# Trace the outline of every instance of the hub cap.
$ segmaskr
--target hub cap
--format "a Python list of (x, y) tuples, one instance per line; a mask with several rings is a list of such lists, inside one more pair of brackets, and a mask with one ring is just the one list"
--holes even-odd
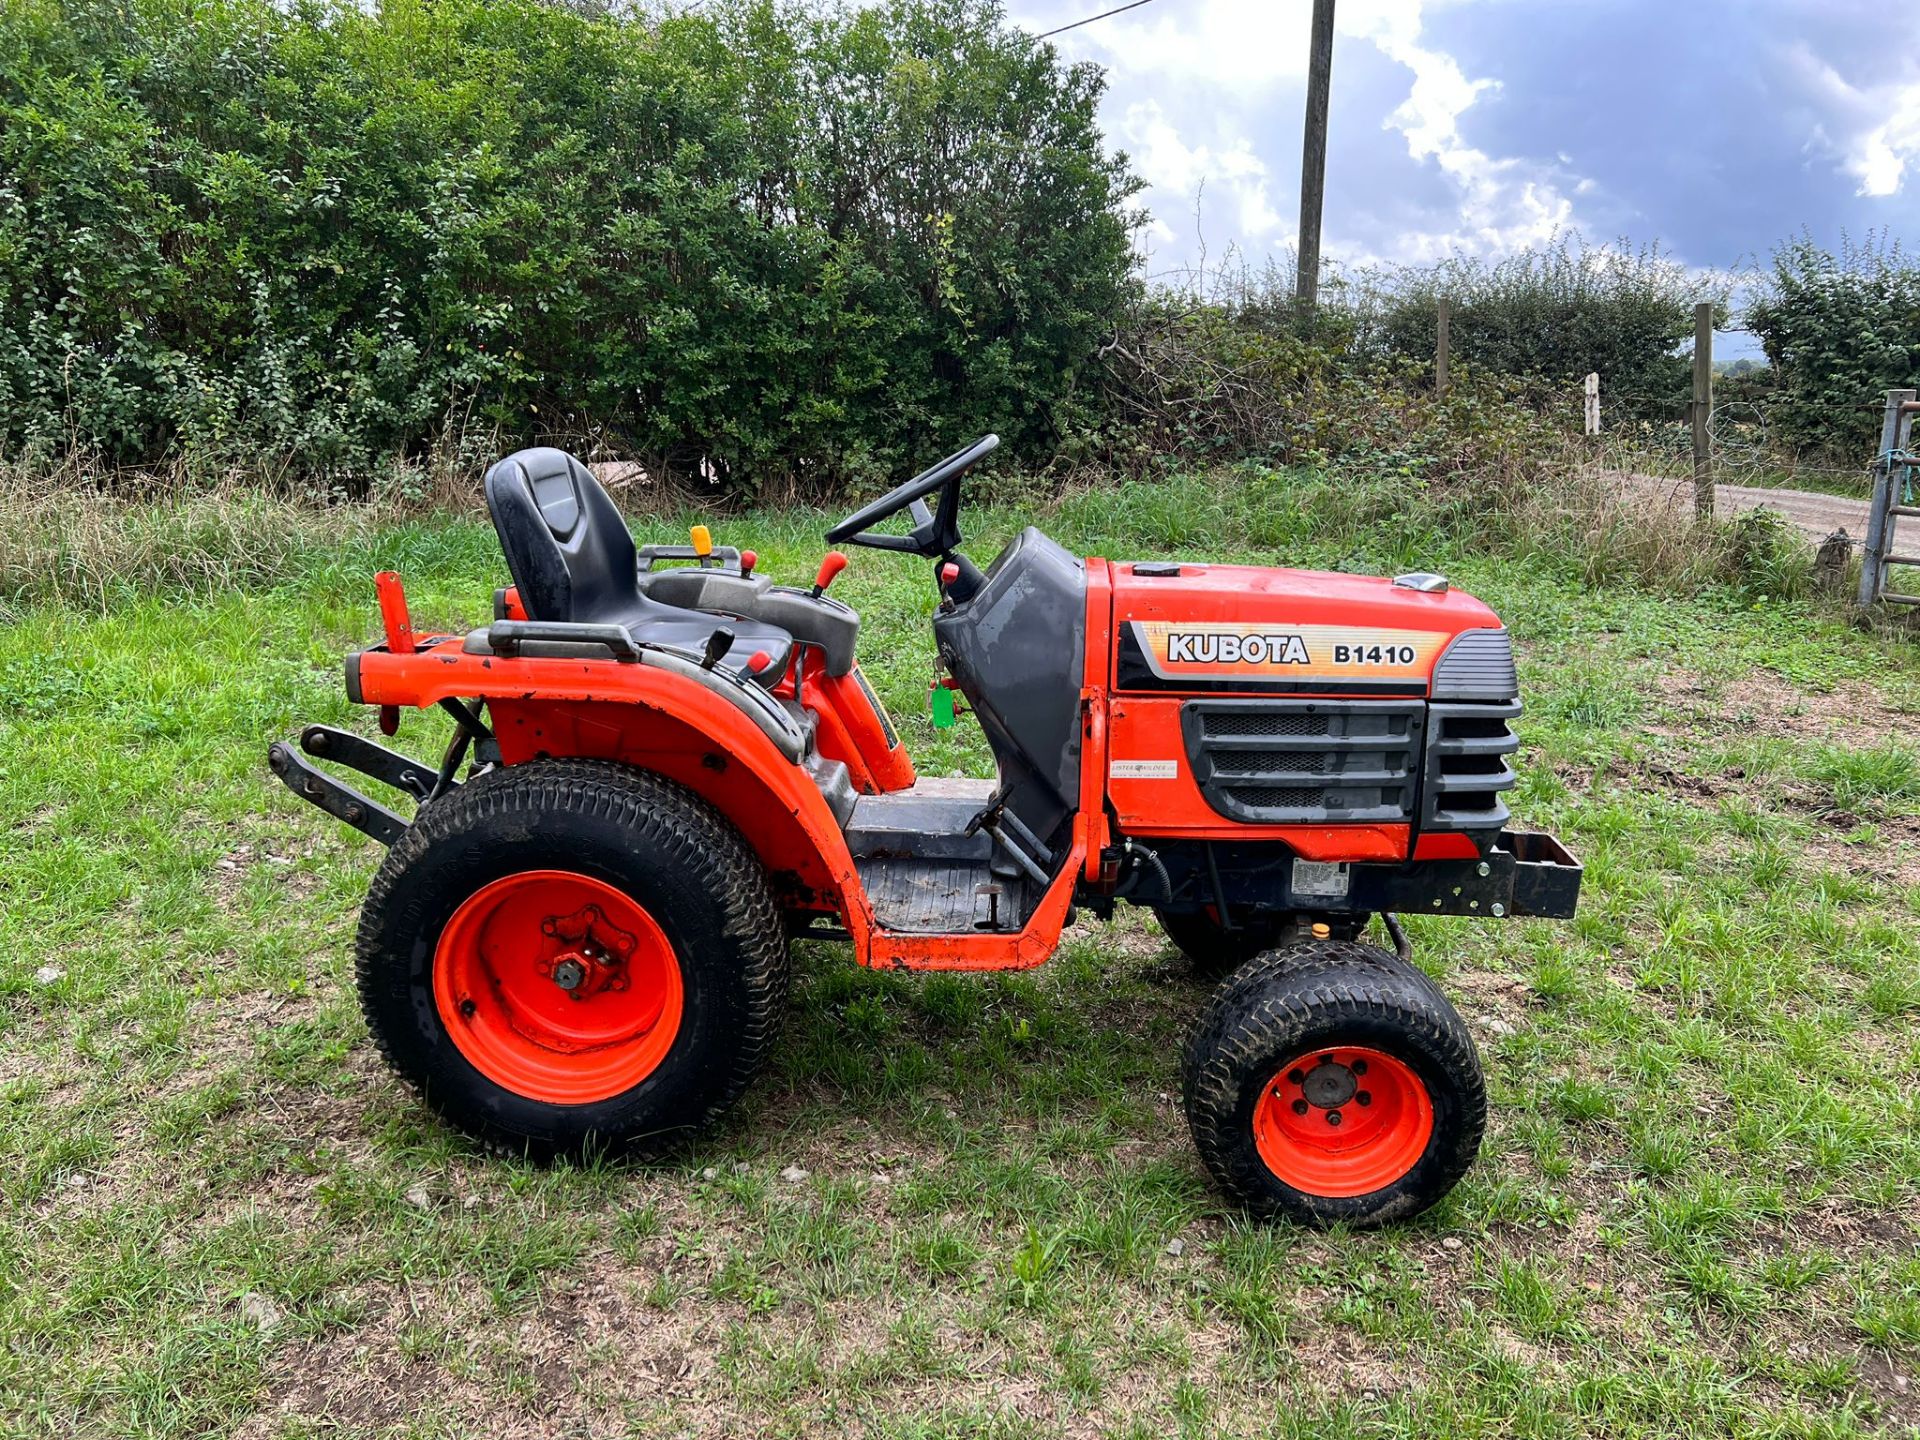
[(433, 962), (434, 999), (440, 1019), (461, 1054), (492, 1081), (526, 1098), (564, 1104), (590, 1103), (624, 1093), (653, 1073), (671, 1048), (680, 1027), (684, 999), (680, 967), (665, 934), (644, 908), (615, 887), (578, 873), (545, 869), (507, 876), (482, 888), (458, 908), (442, 933)]
[(1354, 1047), (1334, 1047), (1307, 1052), (1279, 1068), (1254, 1106), (1253, 1126), (1257, 1152), (1278, 1180), (1304, 1193), (1328, 1197), (1369, 1195), (1405, 1176), (1425, 1151), (1435, 1123), (1427, 1087), (1407, 1064), (1380, 1051)]

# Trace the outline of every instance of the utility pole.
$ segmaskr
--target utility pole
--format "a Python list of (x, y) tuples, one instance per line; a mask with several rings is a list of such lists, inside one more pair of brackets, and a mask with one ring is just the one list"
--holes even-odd
[(1303, 316), (1310, 316), (1316, 305), (1320, 264), (1320, 246), (1334, 25), (1334, 0), (1314, 0), (1312, 21), (1303, 149), (1296, 294), (1296, 303)]

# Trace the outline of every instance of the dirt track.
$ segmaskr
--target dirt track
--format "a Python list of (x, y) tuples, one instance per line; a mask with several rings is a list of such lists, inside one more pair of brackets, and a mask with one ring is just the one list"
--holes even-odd
[[(1760, 508), (1775, 510), (1790, 524), (1815, 543), (1822, 541), (1841, 528), (1857, 543), (1866, 537), (1868, 501), (1830, 494), (1721, 484), (1715, 488), (1715, 513), (1722, 518)], [(1691, 506), (1693, 500), (1692, 481), (1627, 472), (1611, 472), (1624, 484), (1665, 491), (1674, 505)]]

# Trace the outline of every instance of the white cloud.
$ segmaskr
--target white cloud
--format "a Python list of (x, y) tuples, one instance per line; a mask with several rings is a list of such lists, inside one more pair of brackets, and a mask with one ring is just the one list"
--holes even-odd
[[(1209, 193), (1217, 200), (1222, 190), (1231, 203), (1235, 239), (1244, 246), (1293, 240), (1290, 232), (1282, 233), (1287, 221), (1269, 203), (1268, 168), (1245, 136), (1234, 138), (1223, 149), (1187, 143), (1156, 100), (1129, 104), (1117, 127), (1118, 136), (1153, 189), (1166, 197), (1185, 197), (1191, 205)], [(1181, 238), (1161, 206), (1156, 206), (1150, 233), (1162, 243), (1177, 243)]]
[(1910, 162), (1920, 157), (1920, 82), (1880, 87), (1883, 96), (1873, 107), (1887, 118), (1854, 138), (1848, 149), (1846, 169), (1860, 180), (1858, 193), (1870, 197), (1896, 196), (1903, 187)]
[[(1408, 99), (1386, 117), (1385, 125), (1404, 134), (1411, 159), (1434, 163), (1455, 187), (1459, 197), (1458, 224), (1433, 230), (1407, 232), (1399, 238), (1405, 259), (1426, 260), (1456, 250), (1498, 254), (1537, 244), (1574, 225), (1574, 209), (1552, 167), (1514, 157), (1494, 157), (1466, 142), (1459, 128), (1460, 118), (1483, 94), (1500, 88), (1494, 79), (1469, 79), (1451, 55), (1419, 44), (1422, 26), (1420, 4), (1363, 6), (1356, 20), (1359, 30), (1381, 53), (1413, 72), (1414, 79)], [(1576, 179), (1576, 192), (1591, 190), (1591, 182)]]
[(1804, 41), (1786, 51), (1789, 68), (1811, 99), (1828, 113), (1809, 130), (1808, 148), (1836, 154), (1843, 170), (1858, 180), (1857, 194), (1871, 198), (1885, 198), (1900, 194), (1912, 164), (1920, 159), (1920, 82), (1893, 78), (1875, 84), (1855, 85), (1812, 51)]
[[(1203, 220), (1217, 251), (1228, 240), (1254, 251), (1293, 243), (1290, 195), (1276, 208), (1270, 190), (1272, 172), (1262, 153), (1297, 155), (1297, 130), (1273, 134), (1271, 97), (1277, 88), (1298, 94), (1306, 69), (1310, 7), (1305, 0), (1181, 0), (1114, 17), (1057, 38), (1063, 52), (1108, 66), (1112, 82), (1109, 127), (1146, 181), (1156, 240), (1178, 247), (1181, 214), (1191, 217), (1201, 190)], [(1571, 166), (1489, 154), (1467, 143), (1460, 131), (1461, 117), (1499, 82), (1467, 76), (1452, 55), (1422, 43), (1423, 0), (1342, 0), (1335, 17), (1343, 49), (1364, 42), (1413, 75), (1405, 97), (1385, 115), (1384, 127), (1403, 136), (1410, 161), (1444, 175), (1457, 197), (1455, 213), (1435, 215), (1433, 224), (1362, 246), (1330, 215), (1327, 250), (1353, 259), (1426, 259), (1458, 249), (1504, 254), (1576, 225), (1572, 195), (1589, 194), (1593, 184), (1569, 173)], [(1336, 55), (1334, 82), (1338, 101), (1342, 63)]]
[(1257, 97), (1277, 82), (1300, 78), (1306, 73), (1310, 6), (1278, 0), (1184, 0), (1112, 18), (1061, 36), (1058, 42), (1068, 53), (1095, 59), (1117, 75), (1193, 81), (1232, 92), (1240, 99)]

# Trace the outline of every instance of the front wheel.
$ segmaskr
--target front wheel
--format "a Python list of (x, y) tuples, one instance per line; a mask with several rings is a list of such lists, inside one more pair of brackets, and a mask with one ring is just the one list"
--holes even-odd
[(701, 1130), (738, 1097), (766, 1058), (785, 1008), (787, 944), (764, 872), (741, 835), (705, 802), (662, 778), (604, 761), (546, 760), (487, 772), (422, 811), (382, 864), (361, 912), (356, 975), (367, 1023), (387, 1060), (444, 1118), (494, 1147), (534, 1155), (659, 1151)]
[(1306, 964), (1283, 950), (1259, 957), (1223, 984), (1204, 1013), (1188, 1049), (1184, 1091), (1188, 1121), (1201, 1158), (1222, 1189), (1259, 1216), (1287, 1216), (1309, 1224), (1376, 1225), (1417, 1215), (1449, 1192), (1476, 1158), (1486, 1119), (1484, 1083), (1473, 1041), (1453, 1009), (1424, 976), (1402, 967), (1357, 962)]

